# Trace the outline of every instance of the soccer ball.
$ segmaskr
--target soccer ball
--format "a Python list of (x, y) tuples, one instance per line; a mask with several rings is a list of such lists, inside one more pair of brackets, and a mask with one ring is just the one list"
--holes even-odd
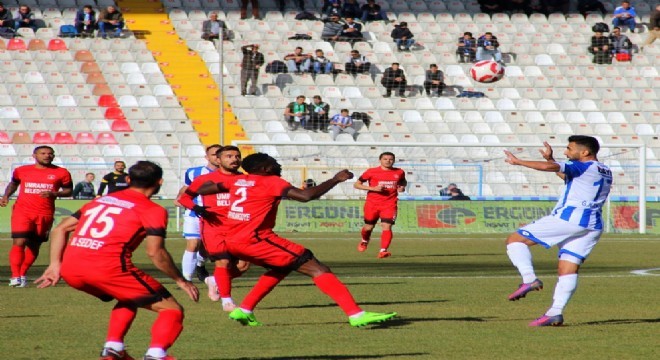
[(471, 77), (478, 82), (485, 83), (491, 83), (495, 82), (499, 80), (504, 76), (505, 70), (503, 66), (498, 63), (494, 61), (488, 60), (484, 60), (478, 62), (474, 64), (470, 70)]

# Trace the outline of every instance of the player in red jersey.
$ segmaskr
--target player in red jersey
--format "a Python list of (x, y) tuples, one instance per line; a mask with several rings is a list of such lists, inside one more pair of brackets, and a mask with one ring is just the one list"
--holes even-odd
[(366, 250), (373, 230), (379, 218), (381, 221), (382, 232), (381, 235), (381, 247), (377, 258), (385, 258), (392, 255), (388, 250), (393, 237), (392, 228), (395, 222), (397, 213), (398, 192), (403, 192), (407, 183), (405, 177), (405, 173), (402, 169), (394, 167), (395, 155), (390, 152), (384, 152), (379, 156), (380, 166), (368, 169), (361, 175), (354, 185), (356, 189), (364, 190), (368, 191), (364, 208), (364, 220), (365, 224), (361, 231), (362, 240), (358, 246), (358, 251), (363, 252)]
[(223, 225), (229, 209), (229, 192), (222, 193), (202, 195), (202, 210), (194, 202), (195, 197), (191, 195), (207, 182), (218, 183), (230, 181), (232, 177), (240, 175), (241, 157), (240, 149), (235, 146), (224, 146), (217, 149), (216, 156), (219, 161), (219, 169), (213, 172), (196, 177), (188, 187), (190, 192), (185, 191), (177, 200), (181, 205), (193, 211), (200, 211), (207, 215), (201, 218), (201, 232), (203, 244), (210, 259), (215, 262), (214, 278), (222, 301), (223, 311), (232, 312), (236, 307), (231, 296), (231, 279), (239, 276), (248, 269), (249, 263), (232, 257), (227, 250), (225, 242), (226, 230)]
[(11, 218), (11, 233), (13, 244), (9, 254), (9, 259), (11, 271), (10, 287), (27, 287), (26, 273), (38, 256), (41, 244), (48, 240), (48, 234), (53, 224), (56, 198), (71, 196), (73, 187), (70, 173), (66, 169), (52, 164), (55, 155), (53, 148), (46, 146), (38, 146), (33, 151), (34, 164), (17, 167), (13, 172), (12, 179), (0, 201), (0, 207), (7, 206), (9, 197), (20, 188), (18, 198), (13, 206)]
[[(244, 325), (260, 326), (253, 312), (257, 304), (281, 281), (291, 272), (295, 271), (310, 276), (319, 289), (334, 300), (347, 315), (352, 326), (361, 326), (390, 319), (397, 313), (376, 313), (363, 311), (355, 301), (347, 288), (331, 271), (328, 267), (317, 260), (311, 251), (300, 245), (278, 236), (273, 230), (280, 201), (283, 197), (293, 200), (305, 202), (318, 198), (340, 183), (352, 178), (353, 174), (346, 170), (337, 173), (333, 178), (318, 185), (303, 190), (295, 187), (281, 178), (281, 167), (274, 158), (262, 153), (247, 156), (243, 161), (242, 167), (249, 174), (236, 176), (220, 183), (208, 183), (199, 188), (198, 192), (202, 194), (230, 192), (230, 207), (225, 223), (227, 231), (226, 245), (229, 252), (239, 258), (269, 269), (258, 281), (242, 302), (240, 306), (229, 314), (230, 318)], [(191, 196), (198, 195), (191, 191)]]
[(156, 164), (148, 161), (139, 161), (129, 169), (129, 188), (96, 199), (86, 204), (76, 213), (62, 221), (52, 232), (50, 264), (42, 276), (36, 280), (39, 288), (54, 286), (61, 277), (72, 287), (97, 297), (103, 301), (118, 300), (111, 313), (106, 343), (101, 353), (101, 360), (132, 359), (124, 349), (124, 337), (137, 314), (137, 309), (142, 308), (159, 313), (151, 329), (151, 342), (144, 360), (174, 360), (165, 351), (172, 345), (183, 329), (183, 309), (166, 288), (153, 278), (136, 267), (131, 260), (133, 251), (146, 239), (146, 252), (156, 267), (175, 281), (194, 302), (198, 300), (199, 291), (191, 282), (184, 279), (164, 245), (168, 216), (166, 209), (149, 199), (161, 189), (163, 169)]

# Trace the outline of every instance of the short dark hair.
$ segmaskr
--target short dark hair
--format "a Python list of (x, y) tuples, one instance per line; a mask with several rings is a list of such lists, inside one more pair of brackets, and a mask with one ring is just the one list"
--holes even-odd
[(34, 148), (33, 153), (34, 154), (38, 153), (36, 152), (42, 149), (48, 149), (52, 151), (53, 153), (55, 152), (53, 148), (49, 146), (43, 145), (42, 146), (38, 146)]
[(383, 157), (388, 155), (391, 156), (395, 159), (396, 159), (394, 153), (390, 152), (384, 152), (379, 155), (379, 160), (383, 158)]
[(251, 173), (257, 170), (264, 165), (268, 161), (273, 158), (269, 155), (265, 153), (256, 153), (249, 155), (243, 159), (242, 163), (242, 167), (247, 173)]
[(470, 32), (464, 32), (463, 36), (464, 35), (469, 35), (471, 37), (474, 35)]
[(150, 188), (156, 186), (163, 176), (163, 169), (157, 164), (150, 161), (142, 160), (137, 162), (129, 168), (130, 187), (146, 189), (144, 188)]
[(85, 174), (85, 176), (92, 175), (96, 175), (94, 173), (90, 172), (89, 172)]
[(299, 50), (303, 50), (303, 48), (299, 46), (295, 48), (296, 50), (301, 49)]
[(220, 146), (218, 150), (216, 152), (216, 156), (220, 156), (221, 153), (229, 151), (236, 151), (240, 153), (240, 149), (236, 146), (230, 145), (226, 145), (228, 146)]
[(345, 108), (344, 108), (340, 110), (340, 113), (347, 112), (348, 114), (349, 110)]
[(392, 65), (392, 66), (397, 65), (397, 66), (401, 65), (397, 62), (393, 62)]
[(93, 10), (93, 7), (91, 5), (87, 4), (88, 5), (84, 5), (83, 8), (83, 9), (87, 8), (88, 9)]
[(594, 137), (583, 135), (573, 135), (568, 138), (569, 143), (573, 142), (579, 145), (586, 147), (593, 156), (596, 156), (600, 148), (598, 140)]
[(209, 151), (210, 150), (214, 148), (220, 148), (223, 146), (219, 144), (213, 144), (206, 147), (205, 152), (208, 153)]
[(126, 165), (124, 161), (120, 160), (118, 160), (114, 162), (115, 166), (117, 163), (121, 163), (125, 165)]
[(316, 99), (322, 100), (322, 99), (320, 95), (314, 95), (313, 98)]
[(430, 64), (430, 68), (437, 68), (438, 67), (437, 64)]
[(492, 35), (492, 32), (487, 32), (483, 35)]

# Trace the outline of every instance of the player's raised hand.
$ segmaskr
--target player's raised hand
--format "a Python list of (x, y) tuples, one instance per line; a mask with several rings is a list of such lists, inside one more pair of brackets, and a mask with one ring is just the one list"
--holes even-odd
[(196, 302), (199, 300), (199, 289), (191, 282), (184, 279), (177, 281), (177, 284), (190, 298), (191, 299)]
[(342, 182), (346, 181), (353, 178), (354, 176), (354, 174), (349, 171), (350, 170), (344, 169), (342, 170), (336, 174), (335, 173), (334, 179), (339, 181)]
[(539, 149), (539, 151), (544, 159), (547, 161), (554, 161), (553, 154), (553, 150), (550, 144), (546, 141), (543, 142), (544, 147), (543, 149)]
[(40, 197), (45, 198), (56, 198), (57, 196), (58, 195), (54, 192), (50, 191), (43, 191), (39, 193)]
[(509, 151), (508, 150), (504, 150), (504, 152), (506, 156), (505, 162), (506, 162), (512, 165), (518, 165), (519, 159)]
[(380, 185), (378, 185), (374, 187), (373, 186), (372, 191), (377, 192), (381, 192), (385, 190), (384, 186)]
[(33, 283), (37, 284), (37, 288), (45, 288), (51, 286), (55, 286), (59, 281), (61, 277), (60, 274), (60, 266), (51, 265), (44, 271), (43, 275), (36, 279)]

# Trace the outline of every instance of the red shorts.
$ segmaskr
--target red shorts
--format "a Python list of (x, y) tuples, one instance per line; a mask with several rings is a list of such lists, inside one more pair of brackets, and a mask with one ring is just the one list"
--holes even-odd
[(228, 240), (227, 245), (229, 252), (234, 256), (238, 258), (263, 267), (286, 271), (293, 271), (309, 260), (313, 258), (313, 253), (303, 246), (278, 236), (277, 234), (271, 232), (269, 233), (263, 233), (258, 236), (251, 239), (244, 239)]
[(22, 238), (35, 239), (44, 242), (48, 240), (49, 233), (53, 224), (54, 219), (54, 215), (43, 215), (26, 213), (26, 212), (18, 210), (14, 207), (11, 217), (11, 238)]
[(394, 224), (396, 219), (397, 211), (397, 204), (387, 203), (375, 203), (367, 201), (364, 206), (364, 220), (365, 224), (373, 225), (377, 223), (378, 219), (385, 223)]
[(207, 254), (209, 259), (213, 261), (223, 259), (230, 259), (231, 257), (227, 248), (225, 239), (227, 234), (225, 231), (219, 231), (215, 228), (207, 226), (205, 226), (202, 221), (202, 227), (201, 231), (202, 237), (202, 242)]
[(106, 271), (96, 269), (92, 272), (89, 267), (83, 268), (78, 268), (68, 267), (64, 264), (61, 271), (62, 278), (72, 287), (76, 289), (97, 297), (103, 301), (111, 301), (115, 298), (118, 302), (131, 304), (140, 307), (155, 303), (172, 296), (161, 284), (152, 277), (135, 267), (129, 267), (128, 271), (124, 272), (118, 271)]

